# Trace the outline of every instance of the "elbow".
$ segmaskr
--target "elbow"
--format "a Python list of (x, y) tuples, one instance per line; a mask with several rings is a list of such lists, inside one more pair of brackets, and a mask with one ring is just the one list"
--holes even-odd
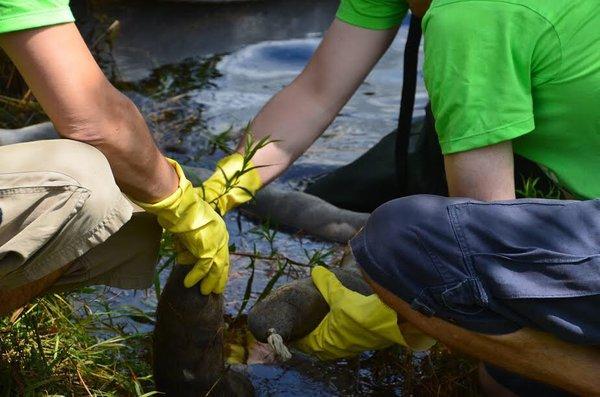
[(103, 95), (81, 104), (70, 109), (53, 121), (56, 129), (61, 137), (83, 142), (97, 147), (108, 145), (120, 138), (125, 131), (132, 129), (136, 122), (143, 119), (134, 103), (122, 93), (110, 86)]

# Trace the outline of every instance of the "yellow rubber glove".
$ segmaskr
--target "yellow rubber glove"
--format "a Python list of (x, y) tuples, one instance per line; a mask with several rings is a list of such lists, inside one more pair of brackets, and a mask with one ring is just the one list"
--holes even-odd
[(397, 344), (416, 350), (426, 350), (435, 344), (435, 340), (419, 331), (407, 323), (401, 324), (402, 333), (398, 325), (396, 312), (384, 304), (375, 294), (368, 296), (355, 292), (343, 286), (334, 273), (321, 266), (315, 266), (311, 273), (312, 280), (330, 307), (330, 311), (318, 326), (311, 333), (293, 344), (299, 349), (307, 353), (314, 355), (323, 360), (327, 360), (348, 357), (370, 350), (378, 350)]
[(176, 250), (178, 254), (177, 260), (181, 264), (193, 264), (192, 270), (185, 276), (184, 285), (188, 288), (200, 282), (201, 293), (205, 295), (212, 293), (222, 293), (227, 282), (229, 265), (229, 249), (228, 245), (229, 237), (224, 221), (202, 197), (199, 191), (194, 188), (177, 162), (168, 159), (179, 177), (179, 185), (177, 190), (168, 197), (157, 203), (152, 204), (135, 202), (141, 207), (148, 212), (156, 215), (161, 226), (174, 234)]
[(239, 153), (235, 153), (222, 159), (218, 162), (216, 171), (197, 189), (202, 190), (203, 198), (214, 207), (216, 211), (223, 215), (233, 208), (252, 199), (257, 191), (261, 188), (262, 184), (259, 174), (251, 161), (247, 162), (244, 167), (244, 157)]

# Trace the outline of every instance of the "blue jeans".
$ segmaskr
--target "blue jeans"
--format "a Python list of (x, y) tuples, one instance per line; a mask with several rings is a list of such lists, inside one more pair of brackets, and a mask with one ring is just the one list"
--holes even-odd
[(379, 207), (371, 216), (366, 226), (350, 243), (360, 267), (376, 282), (425, 315), (438, 317), (473, 331), (490, 334), (508, 334), (525, 326), (545, 331), (574, 344), (600, 345), (600, 200), (580, 201), (565, 201), (532, 199), (497, 202), (482, 202), (466, 199), (419, 195), (393, 200)]

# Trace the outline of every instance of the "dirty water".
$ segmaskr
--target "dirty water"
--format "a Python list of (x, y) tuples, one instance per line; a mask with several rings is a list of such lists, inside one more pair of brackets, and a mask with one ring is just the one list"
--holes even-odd
[[(120, 31), (110, 48), (113, 80), (141, 109), (149, 123), (159, 144), (168, 155), (186, 164), (211, 168), (222, 152), (214, 147), (215, 136), (226, 130), (238, 131), (243, 128), (269, 98), (293, 79), (302, 69), (321, 40), (322, 34), (331, 21), (338, 3), (331, 0), (270, 1), (217, 5), (154, 2), (100, 3), (79, 7), (79, 13), (100, 15), (106, 24), (119, 19)], [(408, 27), (404, 24), (388, 53), (381, 60), (331, 126), (276, 184), (289, 189), (299, 188), (307, 180), (354, 160), (396, 127), (402, 79), (402, 54)], [(246, 369), (260, 396), (401, 395), (404, 380), (400, 374), (407, 362), (397, 362), (398, 353), (388, 352), (364, 353), (360, 358), (332, 363), (318, 362), (299, 354), (286, 364), (249, 364)], [(278, 231), (270, 243), (264, 234), (265, 229), (234, 212), (226, 218), (236, 252), (268, 255), (272, 250), (299, 263), (309, 263), (311, 256), (324, 254), (326, 263), (332, 263), (343, 254), (344, 246)], [(276, 261), (257, 260), (252, 269), (248, 257), (233, 255), (229, 284), (225, 295), (227, 316), (230, 322), (238, 315), (247, 297), (246, 312), (263, 290), (309, 274), (307, 267), (291, 265), (281, 272)], [(113, 306), (134, 306), (144, 312), (152, 312), (157, 304), (153, 288), (144, 292), (109, 289), (106, 294)], [(427, 98), (421, 76), (419, 76), (415, 115), (422, 115)], [(416, 373), (429, 358), (424, 355), (405, 358)], [(127, 324), (132, 329), (149, 332), (153, 325), (134, 321)], [(165, 282), (168, 271), (161, 273), (161, 283)], [(252, 289), (246, 287), (253, 272)], [(279, 274), (274, 286), (271, 280)]]

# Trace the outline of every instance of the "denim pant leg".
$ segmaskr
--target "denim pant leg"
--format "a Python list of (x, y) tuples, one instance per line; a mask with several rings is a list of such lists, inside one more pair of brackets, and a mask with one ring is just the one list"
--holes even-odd
[(522, 326), (487, 308), (484, 298), (485, 294), (479, 281), (466, 261), (455, 233), (448, 210), (450, 205), (465, 202), (465, 199), (452, 199), (436, 196), (421, 195), (402, 198), (391, 201), (378, 208), (371, 216), (365, 227), (350, 243), (359, 266), (375, 281), (425, 315), (438, 317), (473, 331), (492, 334), (505, 334), (518, 330)]

